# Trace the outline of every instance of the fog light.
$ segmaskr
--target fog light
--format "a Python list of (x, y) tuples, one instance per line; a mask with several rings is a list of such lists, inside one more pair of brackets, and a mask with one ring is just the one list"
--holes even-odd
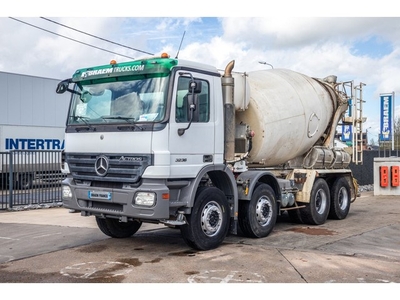
[(137, 205), (146, 206), (151, 207), (149, 206), (154, 206), (156, 201), (156, 194), (152, 192), (137, 192), (134, 198), (134, 204)]
[(63, 185), (62, 188), (62, 199), (71, 199), (72, 197), (72, 191), (70, 187), (65, 185)]

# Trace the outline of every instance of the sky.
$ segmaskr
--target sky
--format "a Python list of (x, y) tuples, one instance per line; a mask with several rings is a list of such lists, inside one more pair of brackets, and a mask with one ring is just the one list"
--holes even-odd
[[(108, 64), (111, 59), (122, 62), (167, 52), (173, 57), (203, 62), (223, 70), (229, 61), (235, 60), (235, 71), (247, 72), (271, 67), (290, 69), (314, 77), (323, 78), (329, 75), (336, 75), (339, 81), (349, 81), (354, 80), (355, 84), (363, 83), (363, 116), (367, 118), (362, 131), (368, 131), (368, 140), (377, 142), (380, 128), (380, 95), (388, 93), (400, 94), (400, 9), (391, 8), (390, 1), (355, 1), (352, 5), (345, 1), (325, 2), (308, 0), (302, 1), (281, 1), (277, 4), (262, 3), (253, 0), (245, 1), (246, 5), (216, 6), (216, 1), (153, 1), (149, 4), (130, 4), (117, 0), (109, 3), (92, 5), (99, 2), (70, 0), (63, 5), (48, 3), (44, 1), (15, 1), (0, 12), (0, 71), (61, 79), (70, 78), (77, 68)], [(400, 101), (397, 101), (395, 116), (400, 116)]]

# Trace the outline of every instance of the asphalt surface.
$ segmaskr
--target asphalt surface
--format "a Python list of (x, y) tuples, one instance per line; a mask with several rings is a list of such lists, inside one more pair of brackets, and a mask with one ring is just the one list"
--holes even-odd
[(364, 192), (352, 205), (348, 217), (343, 220), (328, 220), (325, 224), (318, 226), (291, 223), (287, 216), (280, 217), (274, 230), (268, 237), (261, 239), (252, 239), (237, 235), (230, 235), (219, 248), (208, 251), (196, 251), (188, 247), (181, 238), (179, 230), (159, 225), (144, 225), (133, 237), (126, 239), (112, 239), (101, 233), (96, 224), (94, 217), (83, 217), (78, 213), (70, 213), (67, 209), (58, 207), (19, 211), (0, 211), (0, 283), (238, 283), (395, 283), (390, 287), (398, 289), (400, 281), (400, 196), (373, 196), (373, 192)]

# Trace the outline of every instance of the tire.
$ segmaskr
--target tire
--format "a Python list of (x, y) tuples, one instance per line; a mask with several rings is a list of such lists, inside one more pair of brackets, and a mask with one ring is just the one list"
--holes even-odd
[(143, 223), (139, 221), (119, 222), (118, 219), (96, 217), (96, 222), (100, 230), (106, 235), (115, 238), (126, 238), (131, 236), (137, 232)]
[(349, 184), (345, 178), (341, 177), (336, 180), (332, 186), (331, 191), (331, 199), (330, 210), (328, 218), (332, 219), (341, 220), (346, 218), (349, 212), (351, 203), (350, 196), (351, 198), (350, 188)]
[(22, 173), (18, 175), (17, 188), (20, 189), (31, 189), (33, 186), (33, 174), (27, 173)]
[(311, 191), (310, 203), (307, 203), (305, 208), (300, 209), (301, 220), (306, 224), (315, 225), (320, 225), (325, 223), (327, 219), (330, 207), (330, 193), (328, 185), (324, 179), (318, 177), (315, 181)]
[(276, 223), (278, 211), (274, 192), (270, 186), (262, 183), (255, 188), (250, 201), (241, 201), (239, 208), (239, 225), (245, 236), (253, 238), (260, 238), (268, 236), (273, 229)]
[(230, 211), (227, 200), (224, 193), (216, 187), (200, 187), (196, 193), (195, 202), (191, 214), (186, 215), (187, 224), (180, 226), (181, 234), (186, 244), (190, 247), (197, 250), (208, 250), (216, 248), (221, 245), (228, 233), (230, 217)]

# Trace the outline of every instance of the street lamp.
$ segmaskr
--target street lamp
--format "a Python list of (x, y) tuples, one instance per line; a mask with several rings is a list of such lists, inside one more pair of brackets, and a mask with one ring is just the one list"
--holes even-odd
[(366, 130), (366, 146), (368, 146), (368, 129), (371, 129), (373, 127), (368, 127)]
[(273, 69), (273, 66), (270, 64), (264, 61), (259, 61), (260, 64), (268, 65), (269, 66)]

